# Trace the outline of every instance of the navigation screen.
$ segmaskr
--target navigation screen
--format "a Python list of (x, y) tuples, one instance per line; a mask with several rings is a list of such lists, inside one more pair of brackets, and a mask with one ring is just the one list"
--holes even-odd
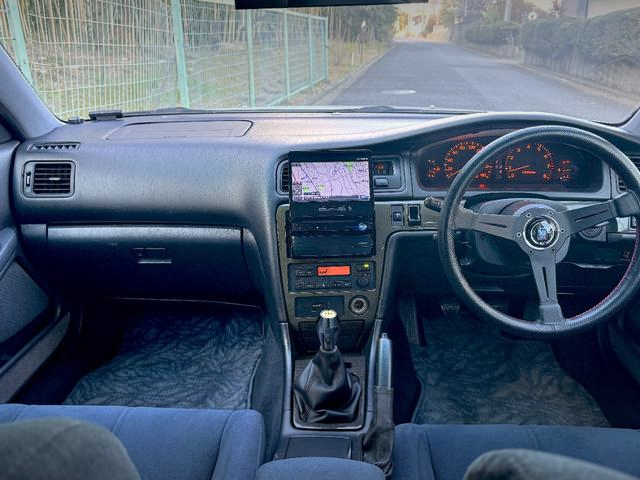
[(312, 162), (291, 162), (291, 174), (292, 198), (294, 202), (364, 201), (371, 200), (369, 161), (358, 161)]

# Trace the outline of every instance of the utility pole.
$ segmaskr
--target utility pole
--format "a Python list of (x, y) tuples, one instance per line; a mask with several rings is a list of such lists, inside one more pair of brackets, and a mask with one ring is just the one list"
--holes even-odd
[(512, 6), (513, 0), (506, 0), (505, 6), (504, 21), (506, 22), (511, 21)]

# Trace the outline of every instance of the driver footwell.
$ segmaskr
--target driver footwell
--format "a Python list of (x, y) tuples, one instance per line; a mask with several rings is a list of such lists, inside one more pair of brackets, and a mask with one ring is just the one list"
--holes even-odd
[(559, 365), (548, 342), (510, 339), (503, 336), (494, 327), (461, 314), (424, 320), (423, 325), (427, 346), (412, 345), (412, 358), (417, 375), (422, 385), (422, 391), (412, 422), (420, 424), (525, 424), (591, 426), (609, 426), (598, 405), (582, 386), (570, 377)]
[(234, 306), (219, 306), (212, 312), (172, 312), (144, 311), (128, 319), (121, 348), (115, 358), (82, 378), (64, 402), (70, 404), (232, 409), (248, 408), (249, 404), (251, 385), (263, 342), (262, 315), (259, 309)]

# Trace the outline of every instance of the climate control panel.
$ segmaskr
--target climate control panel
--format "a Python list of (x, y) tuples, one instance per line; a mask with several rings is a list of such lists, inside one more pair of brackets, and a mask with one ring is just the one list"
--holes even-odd
[(336, 264), (300, 263), (292, 263), (288, 265), (289, 292), (337, 290), (369, 290), (375, 288), (376, 280), (375, 262), (369, 261), (353, 262)]

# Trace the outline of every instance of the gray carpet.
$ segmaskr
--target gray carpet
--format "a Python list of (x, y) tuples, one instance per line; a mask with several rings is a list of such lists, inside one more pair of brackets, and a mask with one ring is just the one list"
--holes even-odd
[(214, 314), (206, 314), (144, 313), (128, 322), (120, 352), (113, 360), (82, 378), (66, 400), (65, 404), (80, 404), (229, 409), (248, 408), (253, 375), (260, 356), (263, 340), (261, 312), (257, 309), (221, 306)]
[(593, 426), (609, 426), (597, 404), (581, 385), (568, 376), (555, 359), (551, 346), (545, 342), (506, 339), (498, 331), (485, 323), (461, 316), (424, 320), (426, 347), (412, 346), (412, 359), (423, 388), (414, 416), (414, 423), (423, 424), (521, 424)]

